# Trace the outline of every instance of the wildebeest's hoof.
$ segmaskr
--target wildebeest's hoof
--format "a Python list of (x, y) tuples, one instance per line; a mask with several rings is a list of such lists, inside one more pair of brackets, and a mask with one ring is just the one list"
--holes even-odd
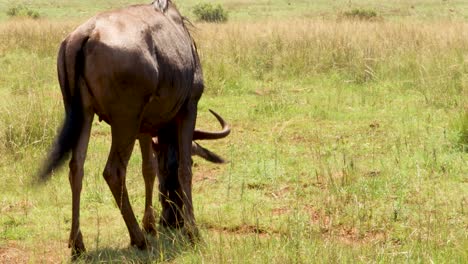
[(174, 213), (174, 209), (167, 209), (163, 211), (163, 213), (160, 218), (159, 223), (161, 226), (167, 228), (180, 229), (184, 226), (184, 222), (182, 217), (178, 212)]
[(151, 207), (145, 211), (145, 214), (142, 222), (144, 231), (148, 234), (155, 236), (156, 234), (156, 222), (153, 208)]
[(142, 250), (146, 250), (148, 247), (148, 241), (143, 236), (143, 239), (136, 241), (137, 240), (132, 240), (131, 242), (131, 246), (137, 247), (138, 249)]
[(71, 253), (73, 261), (74, 260), (81, 256), (82, 254), (86, 252), (86, 249), (84, 244), (82, 235), (80, 231), (79, 231), (76, 237), (76, 239), (72, 240), (71, 238), (69, 241), (69, 248), (71, 248)]
[(82, 243), (79, 245), (78, 246), (75, 242), (74, 246), (72, 246), (71, 253), (72, 260), (76, 260), (77, 259), (81, 256), (86, 252), (86, 249), (83, 243)]
[(145, 233), (150, 234), (148, 235), (156, 236), (157, 233), (156, 229), (155, 224), (152, 224), (148, 225), (144, 225), (144, 229)]
[(193, 227), (191, 228), (185, 227), (184, 226), (183, 231), (184, 235), (188, 238), (191, 244), (193, 245), (201, 241), (202, 240), (201, 235), (198, 229), (199, 228)]

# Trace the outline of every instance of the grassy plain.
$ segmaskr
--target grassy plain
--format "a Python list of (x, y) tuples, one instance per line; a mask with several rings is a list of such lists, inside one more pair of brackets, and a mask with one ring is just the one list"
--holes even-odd
[[(342, 12), (355, 8), (364, 8), (376, 10), (388, 19), (397, 20), (404, 18), (428, 20), (441, 19), (468, 19), (468, 7), (464, 0), (409, 0), (405, 1), (397, 0), (382, 1), (364, 0), (297, 0), (293, 1), (283, 0), (260, 0), (256, 1), (246, 0), (224, 0), (208, 1), (186, 0), (177, 2), (179, 8), (184, 15), (192, 17), (191, 11), (193, 6), (200, 2), (221, 3), (230, 13), (231, 19), (244, 21), (246, 20), (253, 21), (261, 19), (295, 18), (316, 18), (320, 17), (331, 18)], [(38, 0), (33, 1), (25, 0), (0, 0), (0, 10), (6, 10), (14, 6), (25, 5), (30, 7), (49, 19), (68, 20), (72, 18), (81, 19), (89, 17), (102, 10), (121, 7), (130, 4), (137, 4), (151, 1), (127, 0)], [(7, 18), (5, 11), (0, 13), (0, 19), (3, 20)]]
[[(467, 5), (460, 1), (392, 1), (378, 5), (373, 1), (316, 1), (299, 1), (288, 9), (286, 1), (222, 1), (231, 11), (231, 22), (221, 25), (197, 23), (193, 31), (202, 58), (207, 88), (199, 106), (200, 113), (198, 127), (217, 129), (207, 108), (218, 110), (231, 124), (234, 130), (227, 139), (203, 144), (226, 157), (231, 162), (221, 167), (196, 159), (194, 170), (195, 213), (205, 242), (191, 249), (178, 235), (163, 230), (152, 242), (153, 248), (145, 253), (128, 247), (129, 238), (123, 221), (102, 175), (110, 144), (109, 128), (106, 124), (95, 121), (86, 164), (81, 211), (81, 226), (89, 252), (85, 261), (97, 262), (250, 263), (306, 263), (405, 262), (464, 263), (468, 261), (467, 203), (468, 151), (468, 40)], [(138, 1), (68, 1), (38, 0), (30, 4), (45, 18), (39, 20), (9, 19), (4, 15), (11, 2), (0, 0), (0, 118), (0, 262), (67, 262), (70, 258), (67, 243), (71, 217), (71, 195), (66, 170), (57, 173), (45, 187), (31, 188), (30, 182), (45, 154), (61, 121), (63, 109), (55, 69), (56, 53), (60, 40), (82, 20), (100, 10)], [(136, 148), (128, 169), (127, 186), (137, 218), (142, 219), (144, 194), (139, 152)], [(371, 8), (383, 16), (372, 22), (339, 19), (339, 13), (349, 6)], [(183, 13), (188, 13), (195, 1), (179, 1)]]

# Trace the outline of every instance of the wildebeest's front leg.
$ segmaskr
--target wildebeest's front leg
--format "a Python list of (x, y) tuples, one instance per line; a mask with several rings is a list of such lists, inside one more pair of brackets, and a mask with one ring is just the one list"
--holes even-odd
[[(132, 152), (136, 138), (138, 124), (134, 124), (131, 122), (115, 122), (111, 127), (112, 140), (111, 149), (104, 173), (103, 175), (110, 188), (127, 226), (131, 240), (131, 244), (136, 246), (141, 249), (146, 248), (146, 241), (144, 235), (139, 226), (136, 219), (130, 204), (127, 190), (125, 182), (128, 162)], [(133, 119), (125, 119), (128, 120), (139, 120), (135, 118)]]
[(84, 121), (79, 140), (76, 146), (72, 151), (72, 156), (69, 165), (70, 170), (69, 173), (69, 177), (72, 193), (72, 222), (69, 240), (69, 246), (72, 250), (72, 257), (77, 257), (86, 250), (84, 244), (79, 222), (80, 212), (80, 198), (82, 187), (82, 181), (84, 174), (84, 165), (90, 134), (94, 113), (90, 111), (84, 112)]
[(187, 234), (193, 243), (198, 238), (199, 234), (197, 229), (193, 210), (192, 195), (192, 166), (191, 151), (193, 132), (195, 127), (197, 112), (197, 106), (196, 102), (189, 102), (185, 109), (181, 110), (177, 119), (177, 123), (179, 152), (179, 156), (178, 177), (181, 187), (180, 195), (183, 201), (183, 210), (184, 230)]
[(157, 168), (156, 161), (152, 146), (152, 136), (144, 134), (146, 135), (140, 135), (139, 139), (141, 152), (142, 156), (142, 171), (144, 179), (145, 185), (145, 210), (143, 220), (143, 227), (146, 232), (155, 235), (156, 233), (156, 223), (155, 219), (154, 210), (152, 206), (153, 196), (153, 189), (156, 176), (156, 172)]
[(158, 131), (158, 151), (157, 155), (158, 165), (158, 172), (160, 199), (162, 207), (162, 211), (160, 219), (160, 224), (167, 227), (178, 228), (183, 226), (183, 220), (181, 212), (182, 208), (182, 200), (180, 194), (180, 186), (177, 173), (178, 163), (178, 148), (176, 131), (174, 126), (170, 125)]

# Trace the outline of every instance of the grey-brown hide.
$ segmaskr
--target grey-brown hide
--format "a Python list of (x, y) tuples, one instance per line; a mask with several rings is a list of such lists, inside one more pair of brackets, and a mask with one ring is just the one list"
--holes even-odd
[[(85, 250), (79, 223), (80, 196), (82, 187), (83, 169), (94, 114), (111, 126), (112, 143), (107, 163), (103, 175), (117, 203), (129, 232), (132, 245), (142, 248), (146, 248), (146, 240), (138, 224), (130, 204), (125, 182), (127, 165), (136, 139), (140, 142), (143, 163), (142, 167), (146, 195), (143, 227), (146, 232), (154, 233), (156, 222), (152, 206), (153, 186), (158, 169), (160, 199), (162, 206), (160, 224), (182, 228), (193, 241), (198, 235), (192, 204), (192, 188), (191, 155), (193, 139), (215, 139), (229, 135), (229, 127), (224, 126), (221, 133), (211, 133), (195, 130), (198, 102), (204, 89), (202, 72), (196, 48), (181, 16), (171, 1), (160, 0), (146, 5), (138, 5), (99, 14), (77, 28), (61, 44), (57, 63), (59, 79), (66, 112), (64, 123), (40, 176), (44, 180), (48, 179), (52, 171), (66, 160), (67, 153), (71, 152), (69, 180), (72, 188), (72, 223), (69, 242), (73, 255), (77, 256)], [(152, 137), (158, 137), (158, 156), (154, 156)]]

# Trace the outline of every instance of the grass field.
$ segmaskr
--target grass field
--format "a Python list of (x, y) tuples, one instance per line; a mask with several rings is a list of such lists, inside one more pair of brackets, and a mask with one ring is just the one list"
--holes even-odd
[[(384, 5), (371, 1), (289, 1), (271, 1), (219, 0), (230, 12), (230, 21), (224, 24), (197, 23), (193, 31), (203, 63), (206, 85), (206, 91), (199, 104), (198, 126), (207, 129), (218, 129), (207, 109), (213, 109), (222, 114), (232, 126), (232, 134), (225, 140), (201, 143), (231, 161), (220, 167), (195, 158), (194, 177), (194, 207), (204, 242), (191, 248), (178, 233), (161, 230), (149, 251), (140, 251), (129, 247), (128, 233), (109, 189), (101, 176), (110, 146), (109, 126), (95, 120), (87, 158), (81, 209), (81, 225), (88, 252), (82, 262), (250, 263), (468, 263), (468, 245), (468, 5), (462, 1), (387, 1)], [(67, 246), (71, 217), (71, 193), (65, 169), (57, 173), (45, 187), (32, 187), (30, 183), (45, 155), (62, 120), (63, 110), (55, 63), (59, 42), (80, 22), (98, 11), (140, 1), (64, 1), (44, 0), (15, 2), (0, 0), (0, 231), (0, 263), (68, 262), (71, 254)], [(134, 211), (140, 221), (143, 215), (144, 195), (140, 153), (136, 146), (128, 171), (127, 185)], [(40, 20), (10, 18), (5, 14), (9, 7), (27, 2), (42, 15)], [(380, 18), (374, 22), (343, 19), (340, 14), (354, 8), (377, 10)], [(182, 12), (191, 16), (190, 11), (196, 1), (178, 1)]]
[[(230, 16), (233, 20), (242, 21), (248, 20), (253, 21), (261, 19), (270, 19), (298, 17), (303, 18), (334, 18), (340, 13), (355, 8), (363, 8), (375, 10), (388, 19), (395, 20), (404, 19), (435, 20), (468, 20), (468, 5), (463, 0), (409, 0), (405, 1), (397, 0), (383, 1), (361, 0), (297, 0), (293, 1), (283, 0), (260, 0), (256, 1), (246, 0), (226, 0), (206, 1), (188, 0), (182, 1), (176, 1), (180, 10), (184, 15), (192, 17), (191, 9), (194, 5), (201, 2), (220, 3), (230, 12)], [(120, 7), (130, 4), (146, 3), (151, 1), (125, 0), (69, 0), (65, 1), (53, 0), (37, 0), (33, 1), (25, 0), (0, 0), (0, 9), (5, 10), (17, 6), (25, 5), (39, 12), (43, 16), (55, 20), (60, 20), (73, 18), (82, 19), (93, 15), (100, 10)], [(4, 20), (8, 17), (5, 12), (0, 12), (0, 20)]]

